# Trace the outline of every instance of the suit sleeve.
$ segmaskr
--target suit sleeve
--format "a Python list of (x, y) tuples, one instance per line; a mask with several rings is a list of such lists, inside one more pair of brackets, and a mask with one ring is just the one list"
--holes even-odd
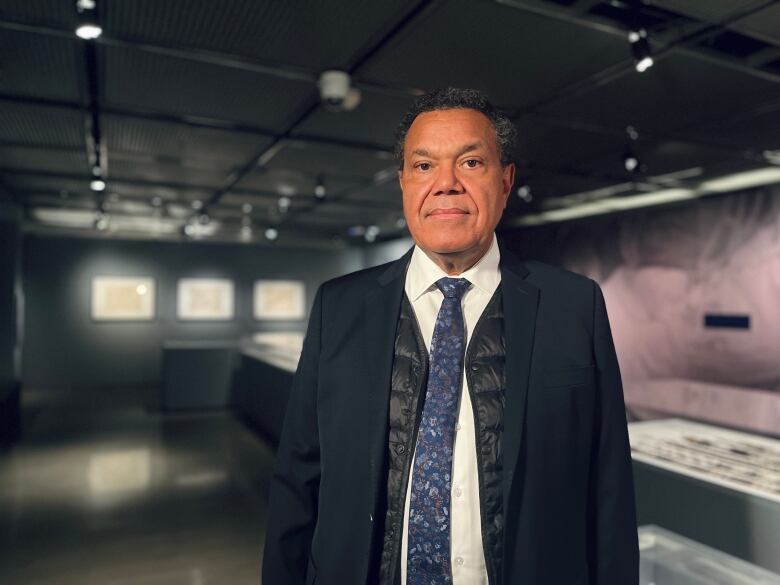
[(591, 498), (591, 516), (593, 523), (592, 555), (595, 559), (591, 567), (593, 575), (591, 582), (600, 585), (637, 585), (639, 578), (639, 558), (632, 467), (621, 379), (603, 295), (599, 286), (594, 281), (594, 344), (597, 373), (598, 403), (592, 469)]
[(319, 357), (321, 344), (322, 292), (320, 287), (315, 298), (299, 364), (291, 389), (270, 487), (268, 522), (263, 560), (262, 582), (275, 585), (302, 585), (305, 581), (314, 530), (317, 518), (317, 505), (321, 471), (317, 409), (317, 400)]

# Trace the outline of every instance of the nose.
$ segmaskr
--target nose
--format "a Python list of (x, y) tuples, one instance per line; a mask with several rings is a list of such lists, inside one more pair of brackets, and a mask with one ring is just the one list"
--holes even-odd
[(463, 193), (464, 189), (458, 178), (454, 164), (440, 164), (436, 178), (436, 184), (435, 195), (453, 195)]

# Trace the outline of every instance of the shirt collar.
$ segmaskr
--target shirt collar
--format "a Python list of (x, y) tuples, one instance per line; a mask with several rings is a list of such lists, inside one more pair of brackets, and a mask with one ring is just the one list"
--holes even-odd
[[(425, 293), (435, 288), (436, 281), (443, 277), (452, 276), (447, 274), (415, 244), (406, 277), (406, 292), (412, 303)], [(461, 274), (451, 277), (459, 277), (468, 279), (474, 287), (481, 289), (491, 296), (500, 282), (500, 271), (499, 267), (500, 253), (494, 233), (490, 248), (476, 264)]]

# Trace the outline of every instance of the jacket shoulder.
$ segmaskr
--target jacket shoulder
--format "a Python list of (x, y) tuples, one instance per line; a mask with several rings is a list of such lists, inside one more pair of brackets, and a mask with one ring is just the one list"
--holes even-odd
[(538, 286), (552, 286), (563, 287), (571, 291), (586, 291), (590, 294), (594, 286), (594, 282), (591, 278), (573, 271), (541, 262), (537, 261), (528, 261), (523, 263), (527, 270), (529, 271), (528, 280)]

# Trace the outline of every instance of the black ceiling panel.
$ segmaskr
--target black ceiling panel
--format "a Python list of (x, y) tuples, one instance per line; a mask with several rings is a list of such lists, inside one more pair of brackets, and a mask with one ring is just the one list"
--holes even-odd
[(675, 54), (658, 63), (643, 74), (633, 73), (609, 84), (555, 106), (544, 108), (545, 112), (555, 117), (596, 124), (619, 131), (632, 124), (640, 134), (647, 132), (656, 136), (712, 122), (737, 112), (748, 112), (757, 102), (777, 96), (777, 84), (691, 57)]
[(69, 193), (87, 195), (91, 193), (89, 186), (89, 177), (85, 176), (83, 180), (74, 178), (64, 178), (49, 176), (41, 176), (31, 172), (23, 173), (3, 173), (3, 180), (10, 188), (22, 192), (59, 193), (65, 195)]
[(0, 141), (29, 145), (42, 145), (54, 147), (85, 148), (84, 114), (77, 110), (66, 108), (59, 108), (26, 104), (0, 100)]
[(106, 3), (106, 34), (174, 46), (199, 48), (256, 58), (264, 62), (291, 65), (316, 72), (328, 68), (348, 68), (355, 53), (368, 44), (399, 16), (410, 4), (399, 0), (376, 2), (364, 2), (360, 0), (346, 0), (335, 2), (312, 0), (285, 2), (273, 0), (165, 0), (116, 0)]
[(714, 23), (722, 21), (728, 18), (735, 13), (742, 11), (757, 3), (750, 0), (707, 0), (705, 3), (700, 0), (653, 0), (653, 4), (666, 9), (671, 10), (702, 21)]
[(279, 133), (288, 125), (305, 103), (315, 95), (314, 84), (280, 79), (260, 74), (122, 48), (106, 48), (101, 52), (105, 77), (105, 102), (112, 106), (148, 109), (180, 115), (200, 116), (221, 120), (250, 124)]
[(349, 201), (364, 202), (367, 204), (374, 204), (386, 206), (389, 208), (395, 207), (400, 211), (402, 208), (402, 197), (399, 183), (395, 179), (387, 182), (354, 190), (345, 198)]
[(0, 145), (0, 165), (5, 168), (33, 171), (40, 171), (45, 174), (54, 172), (69, 173), (79, 172), (88, 173), (90, 169), (86, 151), (24, 147), (15, 146), (11, 147)]
[(615, 37), (492, 2), (474, 2), (470, 0), (456, 0), (445, 3), (383, 51), (360, 72), (363, 77), (406, 87), (429, 89), (446, 86), (474, 87), (485, 91), (494, 103), (505, 108), (528, 105), (544, 98), (563, 86), (629, 58), (628, 42)]
[(248, 174), (235, 188), (239, 189), (254, 190), (281, 195), (288, 195), (293, 196), (297, 195), (306, 196), (313, 195), (316, 183), (321, 180), (326, 189), (326, 196), (341, 192), (346, 189), (350, 189), (360, 184), (360, 180), (353, 178), (346, 178), (329, 175), (319, 175), (305, 171), (296, 171), (284, 168), (266, 168)]
[(754, 15), (752, 15), (736, 23), (733, 28), (745, 33), (778, 45), (780, 45), (780, 3), (775, 3), (774, 5)]
[(587, 161), (605, 152), (621, 153), (625, 145), (625, 134), (621, 131), (600, 131), (599, 127), (591, 130), (577, 127), (564, 120), (549, 119), (539, 115), (530, 114), (523, 116), (516, 121), (518, 136), (516, 154), (519, 166), (529, 165), (534, 167), (557, 168), (587, 163)]
[(780, 100), (775, 100), (771, 107), (759, 108), (759, 112), (755, 115), (733, 115), (709, 125), (692, 130), (689, 135), (694, 138), (716, 144), (725, 145), (752, 151), (775, 150), (780, 150)]
[(309, 135), (324, 136), (384, 146), (387, 150), (393, 148), (396, 127), (413, 102), (413, 97), (394, 96), (364, 91), (360, 105), (352, 112), (333, 112), (321, 107), (296, 129), (296, 133)]
[(240, 132), (234, 132), (211, 128), (190, 126), (183, 124), (110, 115), (102, 117), (102, 131), (109, 153), (117, 152), (159, 155), (187, 160), (215, 160), (235, 166), (241, 165), (253, 155), (269, 145), (271, 141), (269, 137)]
[(81, 43), (74, 35), (72, 39), (55, 37), (4, 30), (0, 33), (0, 93), (66, 100), (72, 102), (83, 103), (85, 98), (84, 85), (84, 62)]
[(271, 160), (267, 166), (270, 169), (286, 169), (299, 170), (311, 175), (322, 175), (348, 179), (370, 178), (376, 173), (395, 165), (394, 161), (386, 155), (357, 149), (310, 143), (288, 142)]
[(1, 0), (0, 5), (0, 19), (23, 23), (40, 25), (73, 30), (77, 24), (76, 3), (66, 0), (26, 0), (22, 1), (12, 0)]
[(158, 163), (146, 164), (131, 160), (115, 159), (109, 159), (109, 187), (113, 178), (118, 180), (131, 179), (153, 183), (172, 184), (178, 184), (204, 188), (211, 188), (216, 189), (225, 183), (227, 172), (213, 169), (205, 169), (201, 166), (196, 165), (188, 166), (174, 164)]

